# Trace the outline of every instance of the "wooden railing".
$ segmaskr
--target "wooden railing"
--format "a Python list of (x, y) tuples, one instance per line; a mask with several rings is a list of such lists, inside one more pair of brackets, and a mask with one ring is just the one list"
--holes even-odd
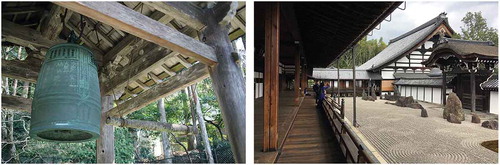
[(354, 131), (352, 127), (346, 119), (345, 121), (345, 103), (343, 98), (340, 104), (333, 99), (329, 97), (324, 100), (323, 105), (324, 110), (327, 115), (328, 119), (336, 137), (340, 144), (340, 147), (345, 156), (348, 163), (380, 163), (380, 162), (369, 149), (368, 149), (364, 143)]

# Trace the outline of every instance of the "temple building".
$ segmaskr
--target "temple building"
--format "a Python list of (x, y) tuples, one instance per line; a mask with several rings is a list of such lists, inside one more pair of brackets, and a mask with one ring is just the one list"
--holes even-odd
[[(392, 94), (397, 90), (401, 96), (412, 96), (415, 100), (445, 105), (447, 96), (451, 92), (455, 92), (461, 100), (464, 108), (498, 114), (497, 97), (497, 77), (491, 76), (498, 59), (498, 47), (491, 42), (470, 41), (451, 39), (451, 36), (455, 33), (449, 24), (445, 13), (441, 13), (436, 17), (408, 32), (391, 40), (388, 46), (374, 57), (356, 68), (357, 89), (363, 89), (374, 85), (377, 95)], [(313, 68), (313, 76), (316, 80), (331, 81), (336, 93), (339, 83), (341, 92), (350, 89), (343, 84), (353, 83), (352, 69), (345, 69)], [(471, 88), (470, 73), (475, 75), (473, 80), (475, 88)], [(468, 67), (474, 67), (469, 71), (463, 69)], [(475, 98), (476, 102), (471, 101), (471, 97)], [(362, 90), (357, 90), (358, 96)], [(447, 61), (445, 66), (442, 61)], [(442, 69), (446, 69), (443, 75)], [(475, 95), (470, 94), (475, 91)], [(464, 61), (465, 58), (470, 62)], [(443, 68), (443, 66), (452, 68)]]

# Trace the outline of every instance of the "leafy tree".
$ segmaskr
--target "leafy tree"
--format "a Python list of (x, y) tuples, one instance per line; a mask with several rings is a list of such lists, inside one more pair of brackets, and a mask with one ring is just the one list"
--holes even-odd
[[(387, 45), (384, 41), (383, 43), (383, 38), (375, 39), (368, 40), (366, 36), (364, 38), (360, 40), (355, 48), (354, 55), (355, 53), (356, 60), (355, 58), (356, 66), (358, 66), (364, 63), (376, 55), (388, 46)], [(351, 50), (344, 52), (340, 58), (339, 64), (337, 67), (337, 63), (336, 61), (332, 63), (331, 63), (329, 67), (336, 67), (346, 69), (352, 69), (352, 54)]]
[(456, 33), (453, 37), (456, 38), (468, 40), (487, 41), (491, 41), (497, 45), (498, 43), (498, 31), (497, 29), (492, 27), (488, 27), (485, 17), (484, 19), (481, 12), (467, 12), (464, 18), (461, 20), (464, 24), (464, 26), (461, 26), (461, 34)]

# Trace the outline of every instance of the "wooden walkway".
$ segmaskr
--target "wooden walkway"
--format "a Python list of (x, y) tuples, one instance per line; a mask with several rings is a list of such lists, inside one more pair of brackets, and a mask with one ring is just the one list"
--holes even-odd
[[(280, 91), (279, 105), (278, 116), (278, 147), (281, 148), (283, 143), (284, 143), (285, 137), (290, 128), (296, 113), (299, 107), (295, 104), (293, 91)], [(254, 159), (255, 163), (274, 163), (278, 155), (279, 151), (267, 152), (262, 152), (263, 138), (263, 99), (259, 98), (255, 99), (254, 106)]]
[(276, 162), (279, 163), (345, 163), (345, 159), (338, 143), (335, 139), (333, 132), (323, 111), (315, 109), (315, 99), (311, 96), (306, 96), (298, 111), (297, 115), (283, 146), (282, 151)]

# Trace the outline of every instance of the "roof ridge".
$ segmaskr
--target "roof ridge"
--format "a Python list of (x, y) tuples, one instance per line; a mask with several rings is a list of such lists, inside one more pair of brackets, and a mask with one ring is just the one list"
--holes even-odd
[(395, 38), (390, 40), (389, 43), (390, 44), (402, 39), (410, 35), (427, 27), (431, 25), (439, 24), (444, 21), (444, 22), (448, 23), (448, 18), (446, 17), (447, 13), (443, 12), (438, 15), (438, 16), (433, 18), (425, 23), (415, 28), (410, 31), (403, 34)]

